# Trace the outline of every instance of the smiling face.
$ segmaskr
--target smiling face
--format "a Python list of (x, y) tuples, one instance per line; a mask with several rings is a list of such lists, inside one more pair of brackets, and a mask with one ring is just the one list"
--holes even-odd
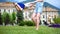
[(38, 2), (42, 2), (44, 0), (35, 0)]

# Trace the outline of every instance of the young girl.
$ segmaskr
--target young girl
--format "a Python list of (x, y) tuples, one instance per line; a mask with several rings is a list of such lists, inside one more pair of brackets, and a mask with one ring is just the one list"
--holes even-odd
[(26, 6), (22, 3), (14, 3), (15, 6), (17, 10), (23, 10), (25, 7)]
[(43, 6), (43, 0), (36, 0), (37, 2), (36, 1), (36, 6), (33, 14), (32, 15), (32, 20), (35, 22), (36, 26), (36, 30), (38, 30), (40, 21), (40, 16), (42, 12)]

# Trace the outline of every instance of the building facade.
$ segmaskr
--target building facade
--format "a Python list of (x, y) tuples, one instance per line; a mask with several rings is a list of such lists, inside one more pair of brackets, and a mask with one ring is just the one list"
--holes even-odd
[[(43, 7), (43, 11), (41, 15), (41, 21), (43, 25), (43, 20), (46, 20), (44, 21), (49, 22), (49, 18), (53, 23), (53, 18), (56, 17), (58, 17), (60, 15), (60, 11), (54, 8), (47, 6), (48, 7)], [(5, 11), (10, 14), (13, 12), (17, 12), (17, 11), (14, 4), (9, 2), (5, 2), (7, 3), (0, 3), (0, 12), (2, 15), (4, 11)], [(35, 5), (33, 6), (29, 6), (23, 10), (23, 14), (24, 20), (31, 20), (31, 15), (32, 15), (34, 11)], [(33, 4), (35, 4), (34, 2)]]
[[(43, 25), (43, 20), (45, 20), (47, 23), (50, 23), (50, 21), (53, 23), (54, 23), (53, 19), (54, 17), (59, 17), (60, 13), (59, 13), (59, 10), (56, 9), (48, 6), (47, 7), (44, 6), (43, 8), (43, 11), (41, 15), (41, 21)], [(27, 18), (28, 20), (31, 20), (31, 15), (32, 15), (32, 13), (34, 12), (35, 5), (31, 7), (30, 6), (27, 8), (27, 10), (23, 12), (26, 13), (26, 11), (28, 12), (27, 14), (24, 14), (24, 16), (28, 16), (23, 18)], [(33, 3), (34, 5), (35, 3)], [(49, 21), (50, 18), (50, 21)], [(29, 5), (29, 4), (28, 5)], [(29, 18), (28, 17), (29, 17)]]
[[(14, 12), (17, 13), (17, 11), (13, 3), (7, 2), (1, 2), (0, 5), (0, 13), (2, 16), (4, 12), (8, 12), (6, 13), (11, 14)], [(16, 15), (16, 20), (17, 20), (17, 16)], [(17, 22), (17, 21), (16, 21), (16, 22)]]

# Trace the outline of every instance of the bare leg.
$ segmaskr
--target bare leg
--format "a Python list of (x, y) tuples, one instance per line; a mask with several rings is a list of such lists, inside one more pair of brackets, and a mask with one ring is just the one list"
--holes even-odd
[(37, 13), (36, 19), (37, 18), (36, 26), (36, 30), (38, 30), (40, 21), (40, 13)]
[(36, 13), (33, 13), (32, 18), (32, 19), (35, 23), (36, 26), (36, 30), (38, 30), (40, 21), (40, 13), (34, 14)]
[(32, 15), (32, 19), (34, 22), (36, 26), (36, 21), (37, 23), (36, 18), (36, 14), (34, 12)]

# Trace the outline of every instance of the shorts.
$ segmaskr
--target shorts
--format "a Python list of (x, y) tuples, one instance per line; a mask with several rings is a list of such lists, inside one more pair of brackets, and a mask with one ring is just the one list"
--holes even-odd
[(37, 2), (36, 5), (34, 12), (35, 13), (42, 13), (43, 7), (43, 2)]

